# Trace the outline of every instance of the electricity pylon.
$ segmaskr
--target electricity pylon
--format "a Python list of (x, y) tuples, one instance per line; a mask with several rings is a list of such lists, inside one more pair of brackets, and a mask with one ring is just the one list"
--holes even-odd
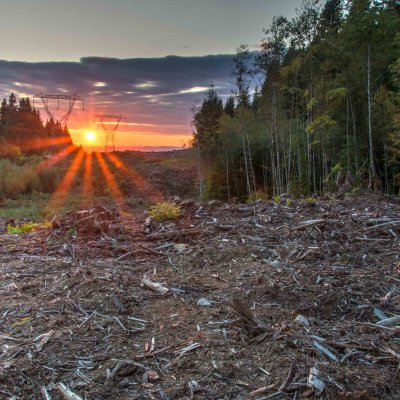
[[(81, 102), (82, 106), (82, 110), (84, 110), (84, 99), (77, 94), (67, 95), (58, 95), (46, 94), (41, 92), (33, 97), (33, 107), (36, 99), (41, 99), (49, 119), (54, 121), (54, 123), (59, 123), (63, 127), (65, 127), (72, 112), (76, 102)], [(60, 110), (60, 101), (64, 100), (68, 101), (68, 107), (64, 114), (59, 117), (56, 116), (55, 111), (52, 110), (49, 105), (49, 100), (57, 100), (57, 105), (56, 110)], [(51, 133), (52, 151), (55, 146), (55, 138), (56, 134), (55, 129), (53, 124)]]
[(123, 115), (117, 114), (97, 114), (96, 116), (99, 120), (103, 128), (105, 135), (105, 140), (104, 151), (107, 152), (111, 151), (115, 151), (115, 133), (122, 119), (127, 119)]

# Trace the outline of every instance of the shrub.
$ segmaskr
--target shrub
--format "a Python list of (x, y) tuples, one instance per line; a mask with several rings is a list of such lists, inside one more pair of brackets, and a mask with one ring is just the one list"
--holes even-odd
[(13, 226), (10, 224), (7, 225), (7, 233), (10, 234), (19, 234), (28, 233), (34, 231), (38, 226), (38, 224), (31, 222), (29, 222), (27, 223), (15, 226)]
[(164, 203), (159, 203), (149, 208), (149, 215), (159, 222), (171, 219), (177, 219), (180, 215), (181, 210), (180, 206), (176, 205), (175, 203), (169, 202), (162, 202)]
[(287, 199), (285, 205), (288, 209), (289, 208), (293, 205), (293, 200), (289, 199)]
[(0, 159), (0, 198), (10, 198), (15, 199), (23, 194), (30, 194), (34, 192), (51, 192), (55, 190), (60, 179), (61, 171), (59, 168), (49, 168), (44, 170), (38, 175), (37, 167), (41, 160), (39, 157), (33, 157), (25, 160), (20, 159), (13, 161), (9, 159)]
[(279, 195), (274, 195), (273, 198), (274, 202), (278, 205), (280, 204), (281, 199)]
[(9, 144), (4, 138), (0, 138), (0, 158), (11, 157), (20, 157), (22, 153), (21, 152), (20, 148), (12, 144)]

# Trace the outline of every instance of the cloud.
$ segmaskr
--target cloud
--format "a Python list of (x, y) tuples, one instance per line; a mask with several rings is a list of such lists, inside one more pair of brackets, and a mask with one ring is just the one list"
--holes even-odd
[(141, 125), (150, 124), (162, 127), (169, 126), (179, 133), (190, 132), (190, 107), (201, 103), (205, 91), (211, 83), (215, 84), (219, 94), (224, 97), (230, 94), (232, 88), (230, 83), (233, 64), (233, 55), (211, 55), (198, 57), (187, 57), (169, 56), (161, 58), (137, 58), (125, 59), (94, 57), (86, 57), (77, 62), (45, 62), (33, 63), (0, 60), (0, 92), (5, 98), (11, 92), (32, 96), (40, 92), (51, 94), (77, 93), (85, 99), (85, 111), (75, 110), (70, 123), (71, 127), (76, 128), (89, 118), (93, 118), (96, 113), (124, 114), (129, 122)]

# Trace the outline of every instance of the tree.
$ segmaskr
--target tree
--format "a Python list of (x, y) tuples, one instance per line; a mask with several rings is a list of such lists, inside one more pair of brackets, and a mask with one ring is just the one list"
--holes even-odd
[(235, 100), (233, 96), (229, 96), (225, 102), (224, 111), (225, 114), (231, 117), (233, 117), (235, 113)]

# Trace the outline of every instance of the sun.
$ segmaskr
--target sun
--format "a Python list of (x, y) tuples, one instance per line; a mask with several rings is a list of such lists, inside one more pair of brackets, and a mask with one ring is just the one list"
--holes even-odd
[(87, 141), (93, 141), (95, 138), (95, 136), (93, 132), (87, 132), (85, 136)]

